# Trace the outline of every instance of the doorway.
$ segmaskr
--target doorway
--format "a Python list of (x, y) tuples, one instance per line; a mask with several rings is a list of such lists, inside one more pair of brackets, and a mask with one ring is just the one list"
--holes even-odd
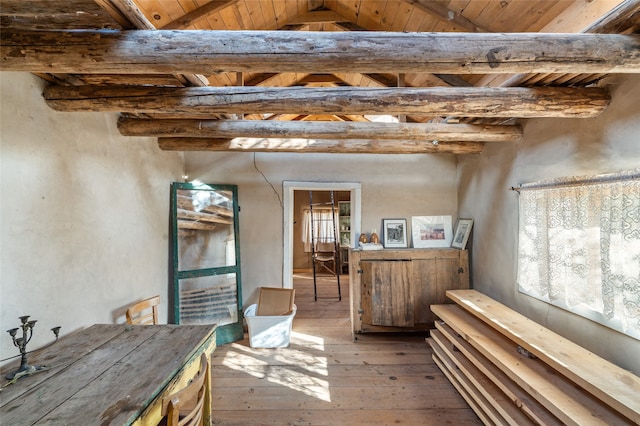
[(284, 201), (284, 231), (283, 274), (283, 288), (293, 288), (293, 278), (294, 228), (295, 191), (348, 191), (351, 214), (351, 224), (350, 247), (355, 247), (357, 233), (360, 228), (361, 214), (361, 183), (331, 182), (297, 182), (287, 181), (283, 183)]

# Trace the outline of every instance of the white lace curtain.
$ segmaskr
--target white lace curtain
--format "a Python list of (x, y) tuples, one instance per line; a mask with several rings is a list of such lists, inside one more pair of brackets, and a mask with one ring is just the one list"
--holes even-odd
[(594, 177), (586, 180), (572, 178), (526, 185), (520, 187), (518, 283), (520, 291), (550, 303), (584, 316), (634, 337), (640, 339), (640, 170), (619, 174)]
[[(334, 211), (333, 214), (331, 209), (313, 209), (313, 234), (316, 243), (333, 243), (335, 240), (335, 227), (338, 223), (338, 211)], [(302, 237), (305, 252), (311, 251), (312, 235), (312, 228), (311, 211), (305, 208), (303, 216)]]

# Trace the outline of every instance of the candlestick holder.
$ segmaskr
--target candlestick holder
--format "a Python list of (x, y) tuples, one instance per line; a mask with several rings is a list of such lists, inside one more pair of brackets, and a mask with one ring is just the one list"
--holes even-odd
[[(21, 326), (7, 330), (13, 341), (13, 344), (19, 349), (21, 358), (21, 363), (19, 368), (5, 376), (8, 380), (13, 380), (40, 370), (44, 370), (45, 366), (29, 365), (27, 359), (27, 352), (26, 347), (33, 335), (33, 329), (37, 321), (38, 320), (29, 320), (30, 316), (20, 316)], [(58, 326), (51, 329), (55, 336), (55, 341), (45, 346), (50, 346), (58, 340), (60, 327)], [(22, 337), (15, 337), (20, 329), (22, 330)]]

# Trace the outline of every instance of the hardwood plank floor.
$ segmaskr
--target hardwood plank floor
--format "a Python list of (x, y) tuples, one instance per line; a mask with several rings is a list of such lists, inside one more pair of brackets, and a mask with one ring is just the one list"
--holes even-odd
[(298, 273), (293, 276), (298, 310), (294, 319), (290, 347), (277, 349), (258, 349), (250, 347), (248, 336), (242, 341), (218, 347), (212, 357), (213, 414), (214, 424), (231, 425), (322, 425), (395, 424), (418, 425), (477, 425), (481, 422), (431, 359), (431, 348), (424, 341), (425, 335), (389, 334), (358, 335), (357, 343), (352, 340), (349, 312), (349, 284), (347, 275), (341, 276), (342, 301), (338, 301), (336, 279), (327, 277), (318, 280), (318, 301), (314, 301), (312, 274)]

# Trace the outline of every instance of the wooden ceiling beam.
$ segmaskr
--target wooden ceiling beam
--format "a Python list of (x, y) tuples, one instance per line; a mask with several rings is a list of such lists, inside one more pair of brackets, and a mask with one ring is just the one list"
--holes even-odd
[(265, 74), (260, 74), (256, 76), (255, 76), (249, 80), (245, 81), (245, 87), (248, 86), (258, 86), (266, 84), (272, 79), (277, 77), (280, 74), (274, 73), (263, 73)]
[(305, 25), (315, 23), (329, 23), (344, 22), (349, 20), (342, 15), (332, 10), (324, 9), (326, 10), (315, 10), (290, 18), (287, 22), (288, 25)]
[(231, 6), (239, 0), (213, 0), (209, 2), (161, 27), (163, 29), (183, 29), (188, 27), (198, 20), (204, 18), (209, 15)]
[(223, 151), (246, 152), (280, 152), (313, 153), (366, 154), (414, 154), (437, 153), (462, 154), (476, 154), (482, 152), (485, 143), (477, 142), (444, 142), (435, 144), (430, 141), (382, 140), (339, 140), (317, 139), (276, 139), (254, 138), (241, 138), (230, 140), (221, 139), (164, 137), (158, 139), (159, 148), (166, 151)]
[[(640, 0), (613, 0), (612, 1), (574, 2), (551, 22), (541, 29), (541, 33), (601, 33), (620, 32), (618, 26), (633, 27), (630, 23), (638, 21), (637, 17), (640, 12)], [(516, 86), (529, 77), (525, 72), (515, 75), (488, 75), (480, 79), (475, 86)], [(569, 71), (569, 73), (581, 73), (578, 71)]]
[(453, 142), (514, 142), (522, 137), (522, 128), (518, 126), (500, 126), (457, 124), (391, 123), (334, 121), (330, 122), (315, 121), (239, 120), (185, 120), (176, 119), (162, 120), (140, 119), (121, 117), (118, 121), (118, 129), (123, 136), (174, 137), (235, 138), (241, 137), (254, 138), (292, 138), (315, 139), (391, 139), (400, 140)]
[(182, 219), (178, 219), (177, 223), (180, 230), (201, 230), (212, 231), (216, 229), (216, 223), (205, 223), (188, 220)]
[[(155, 26), (144, 14), (133, 0), (94, 0), (126, 29), (132, 27), (141, 30), (158, 30)], [(196, 73), (184, 72), (186, 73), (169, 73), (172, 74), (184, 74), (175, 76), (180, 80), (184, 80), (193, 86), (208, 86), (208, 79), (203, 75)]]
[(308, 74), (294, 83), (293, 86), (303, 86), (308, 84), (317, 83), (325, 83), (346, 84), (341, 78), (334, 74)]
[(219, 223), (228, 225), (233, 223), (233, 219), (226, 218), (211, 214), (182, 209), (178, 208), (177, 213), (179, 219), (186, 219), (195, 221), (206, 222)]
[(133, 75), (129, 74), (83, 74), (81, 77), (84, 84), (95, 85), (133, 86), (148, 85), (152, 85), (158, 87), (181, 87), (185, 86), (184, 82), (177, 75), (163, 74), (150, 74), (146, 75), (142, 74), (137, 74)]
[(59, 28), (72, 29), (87, 29), (91, 28), (100, 29), (121, 29), (122, 27), (119, 20), (115, 19), (95, 2), (83, 0), (47, 1), (23, 0), (2, 0), (0, 6), (0, 26), (3, 31), (8, 28), (51, 29)]
[(465, 31), (472, 32), (493, 32), (489, 29), (481, 26), (471, 21), (465, 17), (448, 8), (444, 4), (431, 0), (403, 0), (407, 3), (412, 5), (421, 10), (446, 22), (448, 22)]
[[(471, 86), (471, 84), (456, 75), (434, 73), (433, 76), (448, 85), (456, 87), (460, 87)], [(349, 22), (340, 22), (338, 21), (333, 23), (337, 29), (347, 31), (369, 31), (368, 29), (361, 27), (356, 24)], [(388, 79), (381, 75), (369, 74), (370, 77), (388, 87), (394, 86), (394, 84), (383, 82)], [(469, 24), (469, 31), (474, 32), (478, 28)], [(432, 5), (432, 8), (440, 10), (440, 6)], [(433, 2), (424, 2), (430, 4)]]
[(206, 214), (207, 213), (212, 215), (219, 216), (227, 218), (233, 218), (233, 212), (230, 208), (216, 205), (209, 205), (202, 207), (197, 210), (194, 205), (194, 200), (190, 197), (179, 195), (177, 198), (177, 204), (179, 209), (186, 211), (192, 211), (198, 213)]
[(473, 33), (307, 32), (287, 31), (202, 31), (174, 30), (104, 31), (98, 30), (76, 31), (25, 31), (8, 29), (0, 34), (0, 67), (7, 71), (67, 73), (154, 73), (211, 74), (222, 71), (323, 73), (344, 72), (376, 73), (383, 72), (471, 74), (476, 73), (640, 73), (640, 35), (507, 33), (495, 34)]
[(376, 73), (363, 73), (362, 75), (364, 79), (366, 79), (381, 87), (392, 87), (396, 86), (397, 81), (390, 78), (385, 75)]
[(122, 23), (125, 28), (129, 27), (138, 29), (155, 30), (156, 28), (152, 22), (148, 19), (133, 0), (94, 0), (97, 4), (110, 14), (113, 18)]
[(203, 118), (210, 117), (212, 113), (266, 113), (343, 114), (440, 115), (464, 117), (561, 117), (584, 118), (597, 116), (608, 106), (610, 99), (608, 92), (600, 88), (533, 87), (529, 88), (464, 88), (442, 87), (423, 88), (407, 87), (384, 88), (342, 87), (204, 87), (182, 88), (135, 86), (50, 86), (44, 89), (44, 98), (50, 107), (59, 111), (109, 111), (133, 113), (161, 113), (182, 114), (186, 117)]

